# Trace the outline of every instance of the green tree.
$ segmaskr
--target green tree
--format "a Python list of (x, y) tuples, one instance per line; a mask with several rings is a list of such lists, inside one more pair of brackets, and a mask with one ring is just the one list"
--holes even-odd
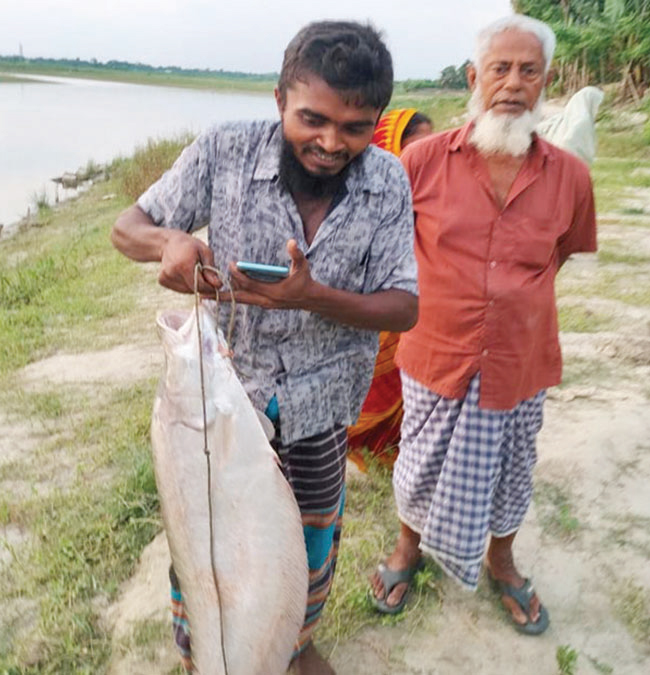
[(466, 75), (466, 68), (470, 61), (465, 61), (461, 66), (457, 67), (450, 65), (442, 70), (438, 83), (440, 87), (450, 89), (466, 89), (468, 86)]
[(621, 97), (633, 97), (637, 102), (650, 83), (650, 0), (512, 0), (513, 10), (546, 21), (554, 30), (558, 40), (555, 62), (559, 77), (558, 85), (562, 90), (572, 91), (590, 83), (619, 82)]

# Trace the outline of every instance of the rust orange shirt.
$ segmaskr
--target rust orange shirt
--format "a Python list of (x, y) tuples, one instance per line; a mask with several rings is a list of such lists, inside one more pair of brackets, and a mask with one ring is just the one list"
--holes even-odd
[(588, 168), (577, 158), (536, 137), (502, 209), (496, 201), (485, 161), (468, 140), (471, 122), (463, 127), (431, 136), (407, 147), (401, 158), (411, 182), (415, 217), (415, 242), (419, 284), (419, 318), (415, 327), (401, 337), (395, 363), (413, 378), (440, 395), (450, 398), (464, 398), (471, 377), (481, 371), (480, 408), (508, 410), (542, 389), (560, 383), (562, 365), (558, 334), (554, 281), (560, 265), (574, 252), (596, 250), (596, 232), (593, 193)]

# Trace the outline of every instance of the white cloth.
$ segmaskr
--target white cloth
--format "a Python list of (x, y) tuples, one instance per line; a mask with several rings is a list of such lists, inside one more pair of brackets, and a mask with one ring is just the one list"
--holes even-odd
[(570, 98), (564, 110), (540, 121), (536, 130), (539, 135), (555, 145), (572, 153), (589, 165), (593, 162), (596, 150), (595, 120), (598, 109), (605, 94), (597, 87), (589, 86), (580, 90)]

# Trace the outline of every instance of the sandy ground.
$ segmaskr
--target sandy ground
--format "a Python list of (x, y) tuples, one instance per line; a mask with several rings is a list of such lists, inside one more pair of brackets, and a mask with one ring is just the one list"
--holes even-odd
[[(650, 437), (650, 308), (602, 298), (578, 299), (580, 306), (604, 312), (616, 319), (608, 332), (562, 334), (568, 384), (549, 392), (544, 427), (539, 438), (536, 477), (537, 496), (514, 547), (521, 572), (531, 576), (551, 616), (551, 627), (543, 637), (531, 638), (516, 634), (484, 582), (473, 595), (444, 579), (441, 605), (423, 617), (416, 629), (406, 630), (403, 624), (366, 629), (336, 646), (329, 658), (339, 675), (458, 675), (528, 673), (558, 673), (557, 648), (567, 644), (579, 654), (574, 673), (633, 675), (650, 673)], [(144, 620), (167, 625), (170, 619), (167, 577), (168, 555), (164, 535), (159, 535), (145, 551), (135, 574), (123, 587), (116, 603), (103, 609), (104, 620), (115, 638), (115, 655), (109, 671), (113, 675), (140, 675), (171, 672), (178, 660), (168, 637), (144, 651), (123, 647), (135, 624)], [(125, 345), (106, 351), (78, 354), (61, 354), (26, 368), (22, 378), (26, 388), (48, 388), (62, 384), (82, 387), (93, 381), (121, 383), (146, 378), (161, 371), (161, 352), (152, 326), (149, 342)], [(6, 417), (0, 410), (0, 456), (2, 462), (18, 461), (17, 448), (22, 452), (38, 445), (39, 429)], [(602, 236), (624, 243), (626, 250), (650, 251), (650, 228), (621, 227), (611, 224)], [(589, 257), (570, 262), (562, 274), (577, 285), (594, 273), (595, 259)], [(7, 527), (0, 535), (11, 546), (20, 546), (22, 534)], [(9, 547), (0, 548), (0, 564), (7, 561)], [(569, 305), (577, 299), (566, 292), (561, 302)], [(567, 511), (564, 518), (556, 495), (560, 494)], [(13, 487), (3, 483), (2, 489), (21, 489), (18, 480)], [(647, 279), (647, 265), (636, 273)]]

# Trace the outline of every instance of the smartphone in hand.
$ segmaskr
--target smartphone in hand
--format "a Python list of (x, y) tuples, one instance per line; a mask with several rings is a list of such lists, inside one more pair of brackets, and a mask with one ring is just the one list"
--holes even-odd
[(270, 283), (277, 282), (285, 278), (289, 275), (289, 267), (283, 266), (269, 265), (245, 261), (238, 261), (236, 265), (238, 269), (252, 279), (258, 281)]

